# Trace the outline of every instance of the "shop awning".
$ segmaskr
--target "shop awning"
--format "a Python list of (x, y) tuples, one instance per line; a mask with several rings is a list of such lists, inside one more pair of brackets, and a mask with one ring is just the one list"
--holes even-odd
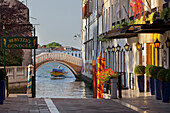
[(134, 30), (134, 32), (139, 33), (164, 33), (169, 30), (170, 30), (170, 25), (168, 24), (142, 24), (142, 25)]
[(141, 26), (139, 25), (131, 25), (129, 26), (128, 26), (121, 28), (109, 31), (104, 37), (103, 39), (115, 39), (124, 38), (128, 38), (132, 37), (137, 36), (137, 33), (133, 31), (139, 27)]

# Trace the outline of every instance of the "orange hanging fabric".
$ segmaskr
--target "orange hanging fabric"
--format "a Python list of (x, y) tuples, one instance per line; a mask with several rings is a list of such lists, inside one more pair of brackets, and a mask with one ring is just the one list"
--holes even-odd
[(144, 3), (142, 0), (131, 0), (128, 11), (127, 16), (129, 16), (129, 12), (131, 9), (131, 11), (130, 15), (131, 17), (133, 12), (134, 14), (135, 19), (138, 14), (138, 19), (140, 19), (142, 15), (143, 12), (143, 20), (145, 21), (146, 20), (145, 16)]

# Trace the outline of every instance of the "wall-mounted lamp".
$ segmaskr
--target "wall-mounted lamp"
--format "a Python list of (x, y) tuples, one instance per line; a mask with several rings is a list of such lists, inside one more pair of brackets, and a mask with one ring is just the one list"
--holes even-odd
[(155, 48), (159, 48), (160, 42), (157, 38), (155, 42), (154, 41)]
[(112, 46), (112, 52), (115, 52), (115, 48), (116, 47)]
[(120, 51), (121, 47), (119, 44), (118, 44), (116, 48), (118, 52)]
[(170, 48), (170, 41), (169, 36), (165, 42), (167, 48)]
[(129, 51), (129, 45), (126, 43), (124, 47), (126, 51)]
[(142, 50), (142, 44), (138, 42), (136, 46), (137, 50)]
[(111, 46), (108, 46), (107, 51), (110, 52), (111, 52), (112, 48), (109, 47)]
[(156, 39), (155, 43), (154, 41), (155, 48), (162, 49), (164, 48), (164, 46), (163, 44), (161, 48), (159, 48), (159, 46), (161, 42), (157, 39)]
[(79, 37), (81, 37), (81, 35), (79, 34), (75, 34), (74, 36), (74, 40), (75, 40)]

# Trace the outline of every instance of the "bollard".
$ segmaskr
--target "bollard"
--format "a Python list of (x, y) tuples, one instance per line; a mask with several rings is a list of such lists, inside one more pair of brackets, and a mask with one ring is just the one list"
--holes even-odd
[(112, 78), (111, 81), (111, 99), (117, 99), (117, 81), (119, 81), (115, 78)]
[[(101, 82), (98, 78), (97, 83), (97, 99), (100, 99), (101, 97)], [(101, 71), (101, 64), (102, 56), (100, 51), (99, 54), (99, 55), (97, 59), (98, 59), (98, 71), (97, 74), (98, 72), (98, 76)], [(102, 96), (102, 98), (103, 98), (103, 97)]]
[(34, 66), (30, 65), (28, 67), (28, 76), (27, 89), (27, 94), (31, 94), (32, 90), (31, 92), (32, 86), (32, 79), (33, 71), (33, 67)]
[(122, 91), (121, 88), (122, 90), (121, 86), (122, 82), (121, 84), (121, 74), (119, 74), (118, 77), (118, 82), (119, 94), (119, 98), (122, 98)]
[(97, 86), (96, 79), (96, 60), (93, 60), (93, 98), (97, 98), (97, 87), (96, 84)]

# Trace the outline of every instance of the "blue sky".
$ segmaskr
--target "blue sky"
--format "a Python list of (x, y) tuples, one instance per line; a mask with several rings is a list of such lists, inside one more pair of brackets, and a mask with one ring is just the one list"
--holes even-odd
[[(31, 19), (30, 20), (32, 24), (41, 24), (38, 26), (36, 26), (36, 29), (37, 35), (39, 39), (39, 44), (44, 45), (44, 44), (48, 44), (50, 42), (57, 42), (63, 45), (64, 46), (71, 46), (82, 49), (81, 48), (81, 37), (78, 38), (80, 39), (74, 40), (74, 38), (73, 38), (75, 34), (81, 34), (81, 18), (82, 16), (81, 11), (82, 7), (81, 9), (82, 0), (27, 0), (27, 4), (30, 10), (30, 16), (36, 18), (37, 18), (37, 20)], [(26, 1), (26, 0), (19, 0), (22, 1)]]

